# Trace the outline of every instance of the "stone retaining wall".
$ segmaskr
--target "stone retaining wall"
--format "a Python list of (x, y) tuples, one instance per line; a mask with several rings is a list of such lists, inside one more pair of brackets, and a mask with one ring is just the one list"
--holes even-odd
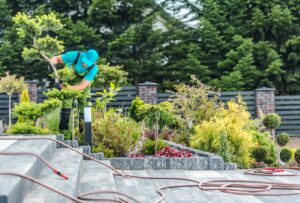
[(236, 170), (238, 166), (234, 163), (224, 163), (223, 158), (219, 156), (212, 153), (205, 152), (191, 148), (185, 147), (185, 146), (168, 141), (166, 141), (170, 146), (175, 148), (179, 150), (183, 149), (184, 150), (188, 150), (192, 152), (194, 156), (187, 158), (181, 158), (175, 157), (171, 158), (165, 157), (157, 157), (135, 158), (111, 158), (110, 161), (111, 165), (117, 169), (128, 170)]
[(224, 163), (222, 159), (214, 157), (198, 157), (180, 158), (176, 157), (172, 158), (164, 157), (148, 157), (144, 158), (110, 158), (110, 162), (112, 166), (118, 169), (129, 170), (224, 170)]

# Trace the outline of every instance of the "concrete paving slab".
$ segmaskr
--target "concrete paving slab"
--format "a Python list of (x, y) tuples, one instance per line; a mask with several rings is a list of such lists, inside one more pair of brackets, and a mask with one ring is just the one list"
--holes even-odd
[(0, 140), (0, 151), (4, 150), (6, 148), (16, 142), (16, 140)]
[[(84, 160), (83, 165), (80, 177), (80, 193), (97, 190), (104, 189), (111, 190), (115, 190), (113, 175), (112, 171), (110, 170), (106, 167), (94, 161), (90, 160)], [(108, 164), (109, 164), (109, 161), (103, 161)]]
[[(300, 203), (300, 195), (276, 197), (266, 197), (247, 195), (239, 195), (229, 194), (218, 191), (204, 191), (195, 187), (185, 188), (176, 188), (164, 190), (165, 200), (166, 203), (181, 203), (185, 202), (198, 203), (237, 203), (291, 203)], [(245, 180), (268, 181), (287, 183), (300, 183), (300, 176), (292, 177), (280, 177), (258, 176), (248, 175), (244, 174), (244, 170), (228, 171), (213, 171), (208, 171), (127, 171), (128, 173), (137, 175), (160, 176), (191, 178), (204, 181), (215, 180), (228, 180), (232, 179)], [(114, 177), (116, 188), (136, 197), (137, 198), (146, 203), (154, 202), (160, 197), (156, 192), (158, 187), (174, 184), (181, 184), (185, 181), (152, 180), (136, 179), (126, 179), (116, 176)]]
[[(70, 178), (67, 180), (62, 179), (61, 177), (53, 173), (48, 167), (44, 167), (44, 168), (38, 178), (38, 180), (51, 186), (72, 196), (78, 196), (80, 176), (81, 165), (83, 160), (82, 155), (76, 153), (68, 149), (62, 148), (61, 149), (57, 149), (50, 162), (53, 166), (62, 172)], [(24, 197), (23, 203), (41, 202), (48, 203), (72, 202), (65, 198), (53, 192), (41, 187), (37, 185), (34, 185), (31, 192)]]
[[(280, 203), (284, 202), (289, 203), (300, 203), (300, 195), (294, 195), (290, 196), (283, 196), (273, 197), (271, 201), (270, 198), (271, 197), (258, 197), (258, 199), (260, 199), (265, 202), (276, 203)], [(272, 177), (273, 176), (267, 176), (266, 179), (273, 182), (288, 183), (296, 184), (300, 184), (300, 176), (299, 176), (283, 177), (276, 176)], [(287, 190), (279, 191), (282, 192), (298, 192), (300, 191)], [(295, 171), (289, 170), (289, 172), (298, 174), (300, 175), (300, 173), (299, 171)]]
[[(4, 155), (0, 155), (0, 172), (14, 172), (19, 173), (33, 177), (37, 177), (41, 170), (44, 165), (42, 161), (33, 156), (28, 155), (12, 156)], [(1, 176), (0, 179), (0, 203), (20, 203), (25, 194), (29, 192), (32, 186), (32, 183), (28, 181), (14, 176), (6, 177)], [(2, 150), (6, 152), (33, 152), (47, 159), (51, 157), (54, 152), (56, 148), (56, 144), (52, 141), (48, 140), (29, 140), (23, 141), (19, 140), (11, 144)]]
[[(187, 184), (191, 183), (186, 181), (180, 180), (164, 180), (156, 179), (152, 180), (146, 179), (125, 179), (121, 177), (115, 176), (114, 179), (116, 184), (116, 188), (133, 196), (136, 196), (139, 200), (143, 202), (148, 203), (154, 202), (161, 197), (157, 194), (157, 188), (178, 184)], [(176, 201), (181, 202), (190, 202), (194, 201), (199, 202), (210, 202), (210, 198), (197, 188), (177, 188), (175, 189), (169, 189), (163, 190), (163, 194), (165, 194), (165, 202), (172, 202)], [(173, 170), (169, 171), (168, 170), (160, 171), (125, 171), (128, 173), (136, 175), (141, 175), (151, 177), (155, 176), (162, 177), (174, 177), (189, 178), (183, 173), (186, 171), (177, 171)]]

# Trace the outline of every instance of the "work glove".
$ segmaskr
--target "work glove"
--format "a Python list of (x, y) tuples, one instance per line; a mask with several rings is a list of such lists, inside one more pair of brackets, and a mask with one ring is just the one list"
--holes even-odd
[(54, 83), (54, 88), (59, 89), (57, 90), (61, 90), (62, 89), (62, 85), (59, 83)]

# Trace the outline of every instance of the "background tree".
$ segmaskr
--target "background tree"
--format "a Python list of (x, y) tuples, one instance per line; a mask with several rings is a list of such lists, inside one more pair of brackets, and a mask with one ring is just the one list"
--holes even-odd
[[(24, 47), (32, 47), (32, 41), (29, 36), (23, 39), (18, 39), (11, 16), (15, 16), (19, 11), (35, 17), (55, 13), (56, 17), (66, 26), (57, 33), (58, 38), (64, 41), (65, 50), (87, 50), (91, 48), (98, 50), (102, 59), (114, 66), (123, 66), (128, 73), (129, 81), (134, 84), (145, 80), (149, 80), (159, 83), (163, 89), (169, 89), (180, 82), (189, 82), (190, 75), (194, 74), (203, 82), (218, 86), (224, 90), (247, 90), (265, 86), (276, 88), (279, 94), (296, 94), (300, 93), (299, 55), (298, 44), (300, 33), (300, 23), (299, 0), (282, 1), (276, 0), (263, 1), (225, 0), (203, 0), (199, 1), (179, 0), (125, 0), (54, 0), (49, 2), (39, 1), (1, 0), (0, 23), (0, 71), (2, 75), (7, 71), (27, 79), (49, 79), (47, 70), (41, 67), (45, 66), (46, 62), (35, 60), (31, 61), (23, 59), (20, 55)], [(51, 31), (47, 34), (53, 37), (55, 33)]]
[(123, 64), (125, 70), (129, 73), (129, 77), (134, 84), (142, 81), (140, 80), (147, 80), (154, 81), (158, 73), (162, 63), (163, 58), (159, 48), (161, 44), (161, 37), (160, 37), (162, 33), (160, 29), (153, 30), (153, 23), (157, 17), (153, 16), (146, 19), (138, 25), (133, 25), (129, 27), (126, 31), (117, 38), (108, 44), (108, 56), (111, 60), (112, 64)]

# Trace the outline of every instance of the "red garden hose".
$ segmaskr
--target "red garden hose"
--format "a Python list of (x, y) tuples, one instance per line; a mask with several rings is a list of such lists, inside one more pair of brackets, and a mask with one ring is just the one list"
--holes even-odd
[(271, 167), (273, 168), (264, 168), (264, 170), (274, 172), (272, 173), (277, 172), (282, 172), (286, 171), (283, 169), (277, 168)]
[(4, 152), (0, 151), (0, 155), (31, 155), (36, 157), (42, 161), (56, 174), (60, 176), (66, 180), (69, 178), (61, 172), (56, 169), (46, 160), (41, 156), (37, 154), (30, 152)]
[(67, 194), (52, 187), (39, 181), (38, 180), (33, 178), (19, 173), (5, 172), (0, 172), (0, 176), (15, 176), (20, 177), (24, 179), (26, 179), (43, 187), (47, 189), (63, 196), (66, 197), (66, 198), (78, 203), (82, 203), (82, 201), (78, 200), (78, 199)]
[[(136, 202), (141, 203), (140, 201), (123, 193), (110, 190), (100, 190), (96, 191), (83, 193), (78, 196), (78, 199), (89, 201), (111, 201), (111, 199), (103, 198), (93, 198), (89, 197), (89, 198), (85, 196), (87, 196), (97, 194), (115, 194), (120, 195)], [(123, 198), (121, 201), (125, 201)], [(117, 201), (115, 202), (120, 202), (118, 201)]]
[(246, 170), (244, 173), (248, 175), (255, 175), (272, 176), (299, 176), (299, 174), (291, 173), (283, 173), (281, 172), (286, 172), (287, 169), (291, 170), (295, 170), (299, 171), (299, 168), (288, 168), (282, 167), (284, 168), (268, 168), (252, 169)]

